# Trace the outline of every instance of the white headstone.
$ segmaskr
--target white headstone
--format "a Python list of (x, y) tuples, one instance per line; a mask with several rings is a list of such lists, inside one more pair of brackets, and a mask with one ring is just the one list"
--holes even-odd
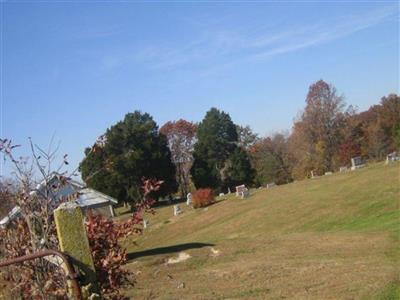
[(398, 152), (393, 152), (389, 154), (388, 154), (386, 158), (386, 164), (388, 164), (392, 162), (398, 161), (400, 160), (400, 156), (396, 153)]
[(228, 194), (231, 194), (231, 191), (229, 186), (228, 189)]
[(347, 166), (342, 166), (341, 168), (340, 166), (339, 172), (344, 172), (348, 170)]
[(149, 221), (147, 220), (143, 220), (143, 228), (146, 229), (149, 225)]
[(272, 183), (268, 183), (267, 185), (267, 189), (274, 187), (276, 185), (273, 181)]
[(240, 193), (241, 199), (247, 198), (249, 195), (249, 190), (247, 188), (243, 189)]
[(330, 172), (325, 172), (325, 175), (332, 175), (334, 173)]
[(220, 193), (219, 196), (219, 197), (223, 197), (225, 194), (224, 193)]
[(187, 194), (187, 199), (186, 203), (188, 206), (192, 204), (192, 194), (190, 193)]
[(245, 188), (246, 190), (246, 186), (244, 185), (239, 185), (241, 186), (236, 186), (236, 195), (237, 197), (241, 195), (241, 193)]
[(174, 216), (176, 216), (182, 213), (182, 212), (179, 206), (178, 205), (174, 205)]

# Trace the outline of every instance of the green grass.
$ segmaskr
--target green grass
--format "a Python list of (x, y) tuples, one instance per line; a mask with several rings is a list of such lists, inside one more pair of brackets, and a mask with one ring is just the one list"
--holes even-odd
[[(399, 163), (386, 166), (381, 162), (359, 170), (295, 182), (270, 189), (252, 190), (249, 199), (238, 199), (232, 194), (219, 198), (217, 203), (205, 209), (192, 209), (182, 203), (183, 214), (174, 218), (172, 206), (157, 208), (155, 216), (146, 216), (150, 221), (150, 227), (136, 240), (138, 246), (134, 245), (132, 240), (124, 241), (129, 253), (151, 249), (154, 254), (135, 258), (127, 267), (141, 271), (137, 287), (127, 291), (129, 296), (141, 299), (148, 297), (159, 299), (218, 299), (232, 298), (261, 299), (295, 298), (302, 299), (399, 299), (399, 263), (400, 252)], [(166, 258), (177, 256), (180, 251), (188, 252), (193, 258), (175, 265), (164, 265)], [(187, 287), (182, 291), (175, 288), (177, 279), (184, 281)], [(222, 252), (217, 256), (211, 255), (211, 247)], [(161, 275), (153, 276), (154, 272)]]
[(388, 284), (384, 291), (378, 296), (378, 299), (381, 300), (396, 300), (400, 299), (400, 282), (393, 282), (389, 284)]

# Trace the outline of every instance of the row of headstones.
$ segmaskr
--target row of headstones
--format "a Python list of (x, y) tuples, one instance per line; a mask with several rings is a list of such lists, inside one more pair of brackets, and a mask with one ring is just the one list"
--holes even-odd
[[(236, 186), (236, 196), (238, 197), (240, 196), (242, 200), (243, 199), (249, 197), (250, 195), (249, 189), (244, 185), (239, 185), (241, 186)], [(177, 216), (182, 213), (182, 211), (179, 205), (174, 205), (173, 208), (173, 216)], [(192, 195), (193, 194), (189, 193), (187, 194), (186, 205), (188, 206), (192, 205)], [(149, 224), (149, 220), (143, 220), (143, 227), (144, 229), (148, 228)], [(269, 183), (268, 185), (267, 183), (267, 188), (271, 188), (276, 185), (274, 184), (276, 183)], [(225, 195), (224, 193), (220, 193), (219, 196), (221, 197)], [(231, 191), (229, 187), (228, 190), (228, 194), (231, 194)]]
[[(176, 216), (177, 216), (182, 213), (182, 211), (179, 205), (174, 205), (173, 208), (173, 215)], [(186, 205), (188, 206), (192, 205), (192, 194), (190, 193), (187, 194)]]
[[(173, 208), (173, 215), (176, 216), (177, 216), (182, 213), (182, 211), (179, 205), (174, 205)], [(186, 203), (188, 206), (192, 204), (192, 194), (190, 193), (187, 194), (187, 199)], [(147, 220), (143, 220), (143, 227), (144, 229), (148, 228), (149, 225), (149, 221)]]
[[(352, 160), (351, 161), (352, 167), (351, 165), (351, 170), (355, 170), (361, 168), (365, 166), (365, 164), (362, 159), (361, 157), (354, 157), (350, 159)], [(344, 172), (348, 171), (348, 167), (347, 166), (343, 166), (339, 168), (339, 172)], [(314, 175), (314, 171), (311, 171), (311, 178), (315, 178), (319, 176), (315, 174)], [(324, 175), (331, 175), (334, 173), (330, 171), (329, 172), (325, 172)]]
[[(236, 187), (236, 196), (240, 196), (242, 199), (247, 198), (250, 194), (248, 188), (245, 187), (245, 185), (241, 185)], [(174, 217), (175, 216), (177, 216), (183, 212), (179, 206), (180, 205), (174, 205), (173, 210)], [(192, 205), (192, 194), (190, 193), (187, 194), (186, 205), (188, 206)], [(221, 197), (225, 195), (224, 193), (220, 193), (219, 196)], [(231, 192), (230, 188), (228, 188), (228, 194), (232, 193)]]
[[(365, 166), (365, 162), (363, 161), (361, 157), (355, 157), (351, 158), (351, 171), (361, 168)], [(389, 154), (388, 154), (386, 158), (385, 164), (389, 164), (389, 163), (397, 161), (400, 161), (400, 157), (397, 152), (393, 152)], [(344, 172), (348, 171), (348, 167), (347, 166), (343, 166), (339, 168), (339, 172)], [(315, 172), (311, 171), (311, 178), (313, 178), (318, 177), (313, 173)], [(325, 172), (324, 176), (325, 175), (331, 175), (334, 173), (330, 172)]]
[[(243, 199), (249, 197), (250, 193), (248, 189), (245, 185), (236, 186), (236, 197), (240, 197)], [(351, 160), (351, 170), (355, 170), (366, 166), (361, 157), (352, 157)], [(400, 158), (396, 152), (388, 154), (386, 160), (386, 164), (389, 164), (390, 162), (399, 161)], [(173, 216), (177, 216), (183, 212), (179, 206), (179, 205), (173, 205)], [(192, 205), (192, 194), (188, 192), (186, 202), (187, 206)], [(148, 220), (143, 220), (143, 227), (146, 228), (150, 225)], [(339, 172), (345, 172), (349, 169), (345, 166), (339, 168)], [(273, 182), (266, 185), (267, 189), (268, 189), (273, 187), (277, 185)], [(317, 177), (312, 170), (311, 172), (311, 178)], [(325, 172), (324, 176), (325, 175), (332, 175), (332, 172)], [(218, 195), (221, 197), (225, 195), (223, 192)], [(228, 187), (228, 195), (232, 192)]]

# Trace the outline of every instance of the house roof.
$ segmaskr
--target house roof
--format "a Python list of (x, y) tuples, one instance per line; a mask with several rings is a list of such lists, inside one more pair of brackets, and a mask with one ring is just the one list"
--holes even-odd
[(79, 206), (84, 207), (88, 207), (102, 204), (107, 203), (111, 203), (109, 204), (114, 205), (118, 203), (116, 199), (112, 197), (90, 188), (83, 188), (85, 189), (81, 189), (78, 193), (78, 197), (75, 201)]
[[(63, 186), (55, 192), (55, 196), (56, 202), (64, 197), (67, 197), (76, 193), (77, 197), (74, 201), (81, 207), (88, 208), (107, 204), (114, 205), (119, 202), (114, 198), (91, 188), (87, 188), (82, 184), (78, 182), (71, 179), (67, 178), (67, 184)], [(0, 228), (6, 227), (8, 223), (13, 220), (20, 215), (22, 209), (18, 206), (15, 206), (7, 215), (7, 216), (0, 220)], [(31, 196), (41, 192), (46, 188), (46, 180), (44, 180), (36, 186), (36, 189), (31, 192)], [(48, 184), (51, 185), (55, 184), (55, 181), (60, 179), (61, 174), (53, 173), (47, 181)]]

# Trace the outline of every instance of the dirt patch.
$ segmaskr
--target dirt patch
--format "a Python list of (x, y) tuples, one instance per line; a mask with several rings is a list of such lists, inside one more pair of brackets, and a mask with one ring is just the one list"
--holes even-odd
[(221, 252), (220, 250), (213, 248), (210, 249), (211, 252), (210, 256), (215, 257), (219, 256)]
[(183, 252), (180, 252), (178, 256), (179, 257), (174, 258), (170, 258), (167, 260), (167, 264), (174, 264), (182, 262), (187, 260), (192, 257), (187, 253)]

